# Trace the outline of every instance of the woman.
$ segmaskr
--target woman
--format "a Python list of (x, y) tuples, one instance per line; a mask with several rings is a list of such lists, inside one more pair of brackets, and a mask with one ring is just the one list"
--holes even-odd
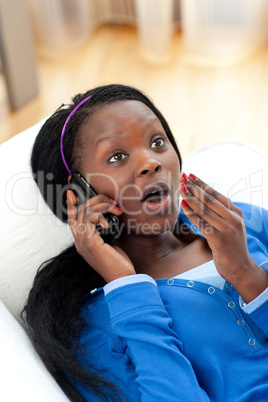
[[(181, 158), (172, 134), (164, 118), (148, 98), (134, 88), (120, 85), (110, 85), (97, 88), (74, 98), (73, 104), (60, 109), (48, 119), (37, 137), (32, 154), (32, 167), (39, 187), (46, 201), (55, 214), (64, 221), (68, 219), (76, 244), (45, 264), (36, 277), (25, 309), (27, 320), (32, 327), (37, 347), (49, 368), (71, 400), (186, 401), (265, 401), (268, 394), (267, 372), (268, 344), (267, 296), (268, 274), (264, 268), (268, 259), (267, 242), (268, 216), (266, 211), (244, 204), (236, 205), (192, 174), (179, 173), (181, 166)], [(97, 194), (84, 202), (78, 188), (74, 188), (72, 183), (77, 171), (91, 185)], [(116, 231), (110, 227), (107, 213), (118, 217), (119, 223)], [(253, 216), (253, 227), (245, 228), (243, 216)], [(103, 233), (112, 229), (114, 236), (112, 242), (106, 242)], [(178, 195), (182, 196), (181, 211), (178, 218)]]

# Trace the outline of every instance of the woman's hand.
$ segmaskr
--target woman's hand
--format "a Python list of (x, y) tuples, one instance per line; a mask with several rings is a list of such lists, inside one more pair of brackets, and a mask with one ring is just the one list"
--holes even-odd
[(67, 204), (68, 210), (68, 219), (71, 230), (75, 240), (75, 246), (78, 252), (88, 263), (92, 268), (102, 276), (104, 280), (108, 283), (115, 279), (126, 276), (131, 275), (136, 273), (133, 265), (127, 255), (118, 247), (105, 243), (96, 228), (96, 223), (105, 229), (109, 229), (109, 224), (104, 218), (103, 213), (108, 212), (118, 216), (123, 212), (106, 196), (102, 195), (98, 195), (90, 199), (78, 208), (77, 207), (78, 199), (72, 191), (68, 190)]
[(234, 286), (245, 302), (249, 302), (258, 296), (268, 285), (268, 274), (260, 267), (255, 262), (250, 255), (248, 250), (245, 226), (241, 209), (236, 206), (227, 198), (202, 181), (191, 173), (188, 178), (184, 173), (180, 175), (180, 185), (179, 189), (180, 193), (183, 198), (181, 205), (186, 216), (205, 237), (212, 252), (215, 265), (220, 275), (231, 284)]

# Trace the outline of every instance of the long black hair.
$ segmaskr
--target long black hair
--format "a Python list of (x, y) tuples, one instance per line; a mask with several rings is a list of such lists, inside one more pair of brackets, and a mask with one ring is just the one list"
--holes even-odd
[[(105, 285), (103, 278), (93, 270), (77, 252), (75, 246), (71, 246), (56, 257), (46, 262), (39, 268), (23, 312), (23, 316), (32, 329), (33, 338), (36, 347), (48, 368), (67, 395), (73, 401), (83, 401), (82, 397), (78, 395), (67, 379), (71, 378), (87, 387), (101, 399), (109, 398), (118, 401), (120, 397), (120, 391), (100, 373), (97, 373), (93, 362), (87, 362), (88, 366), (93, 368), (85, 370), (79, 363), (76, 358), (78, 352), (76, 342), (83, 327), (83, 322), (80, 315), (84, 296), (92, 290)], [(70, 113), (78, 104), (91, 95), (91, 98), (79, 107), (67, 124), (63, 140), (63, 146), (65, 158), (71, 171), (80, 170), (79, 166), (84, 139), (82, 133), (84, 125), (89, 124), (91, 116), (99, 109), (106, 105), (121, 101), (134, 100), (142, 102), (150, 108), (160, 121), (181, 162), (181, 157), (174, 138), (166, 121), (160, 112), (146, 95), (135, 88), (123, 85), (106, 85), (91, 90), (83, 94), (76, 95), (70, 105), (62, 105), (45, 123), (37, 136), (32, 150), (31, 163), (34, 178), (45, 200), (55, 215), (65, 223), (67, 219), (66, 194), (68, 172), (63, 162), (60, 150), (60, 139), (63, 126)]]

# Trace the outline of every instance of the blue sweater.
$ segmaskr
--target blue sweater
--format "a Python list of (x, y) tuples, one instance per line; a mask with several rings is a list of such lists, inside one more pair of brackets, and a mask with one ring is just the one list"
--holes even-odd
[[(199, 401), (242, 402), (268, 402), (268, 303), (267, 299), (251, 312), (245, 313), (239, 302), (239, 293), (227, 282), (222, 290), (205, 283), (191, 280), (166, 278), (154, 281), (147, 280), (115, 288), (105, 295), (103, 287), (86, 296), (82, 314), (86, 323), (80, 338), (81, 353), (79, 359), (86, 368), (94, 362), (95, 368), (106, 371), (102, 375), (117, 385), (125, 394), (128, 401), (162, 402), (167, 401), (195, 402)], [(260, 208), (241, 203), (237, 204), (242, 209), (246, 227), (249, 251), (256, 262), (260, 265), (268, 261), (268, 212)], [(79, 393), (88, 401), (100, 401), (92, 393), (81, 386), (75, 385)], [(183, 220), (192, 226), (184, 215)]]

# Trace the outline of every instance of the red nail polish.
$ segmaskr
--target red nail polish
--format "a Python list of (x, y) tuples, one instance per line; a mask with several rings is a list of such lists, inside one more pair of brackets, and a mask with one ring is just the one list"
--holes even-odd
[(185, 202), (187, 201), (183, 200), (181, 202), (181, 206), (185, 208), (186, 209), (190, 208), (189, 207), (189, 205)]
[(118, 204), (118, 202), (111, 198), (110, 199), (111, 201), (117, 204)]
[(190, 173), (189, 176), (195, 181), (199, 180), (198, 179), (194, 174)]
[(186, 193), (188, 193), (188, 189), (186, 185), (183, 183), (181, 185), (181, 189)]
[(66, 190), (66, 198), (68, 198), (68, 190)]
[(188, 183), (189, 179), (188, 176), (184, 173), (183, 172), (182, 176), (186, 183), (187, 181)]
[(115, 206), (119, 211), (123, 212), (123, 211), (120, 207), (116, 206)]

